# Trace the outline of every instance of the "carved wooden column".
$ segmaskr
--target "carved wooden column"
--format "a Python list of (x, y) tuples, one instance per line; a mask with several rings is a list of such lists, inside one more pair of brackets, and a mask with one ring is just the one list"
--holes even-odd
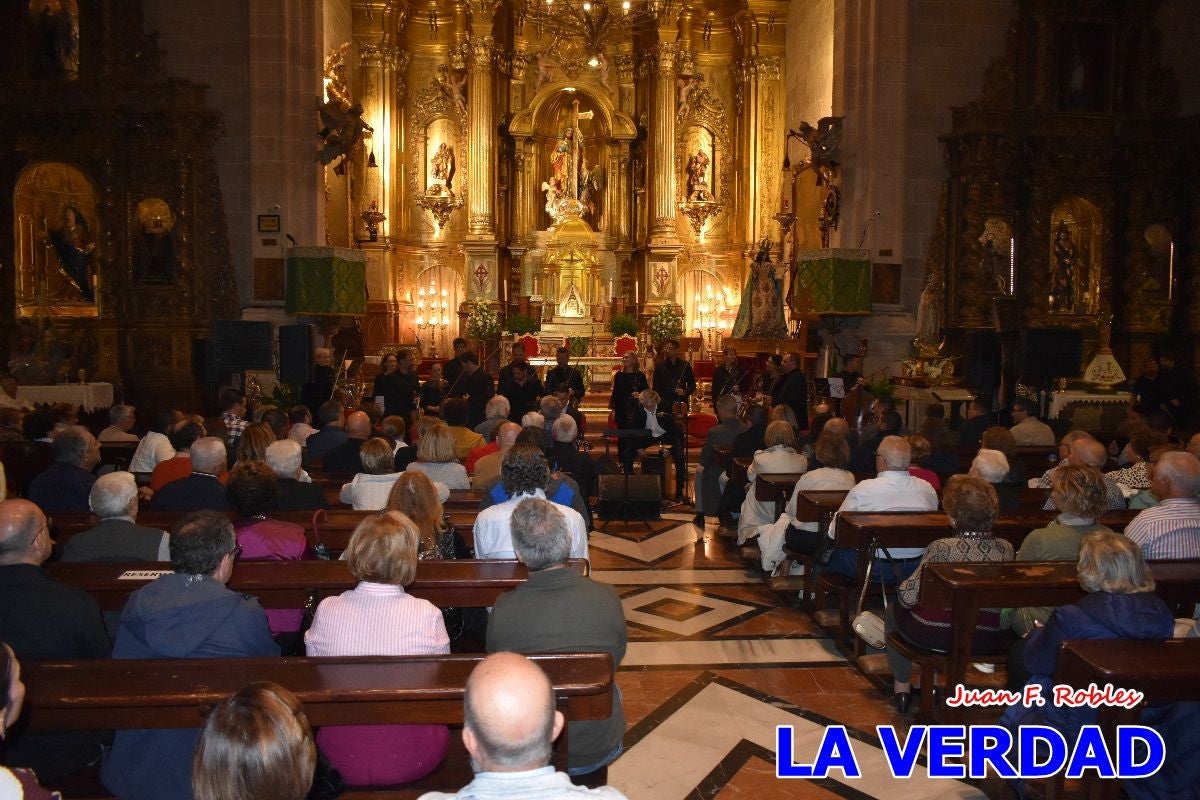
[(651, 152), (650, 162), (653, 179), (652, 192), (651, 239), (657, 241), (675, 241), (675, 201), (675, 83), (678, 49), (674, 43), (662, 42), (646, 56), (651, 72), (652, 87), (649, 137)]

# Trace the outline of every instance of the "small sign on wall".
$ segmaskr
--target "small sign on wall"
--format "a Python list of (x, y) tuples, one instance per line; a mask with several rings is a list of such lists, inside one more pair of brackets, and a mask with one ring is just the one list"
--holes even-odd
[(259, 214), (257, 217), (257, 231), (260, 233), (279, 233), (281, 230), (281, 215), (277, 214)]

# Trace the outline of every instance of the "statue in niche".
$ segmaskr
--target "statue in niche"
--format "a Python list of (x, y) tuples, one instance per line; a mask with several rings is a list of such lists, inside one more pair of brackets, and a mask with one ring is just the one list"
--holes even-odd
[(1053, 269), (1049, 302), (1051, 312), (1069, 314), (1076, 312), (1076, 290), (1077, 274), (1081, 272), (1077, 246), (1072, 240), (1071, 232), (1064, 223), (1060, 223), (1055, 232), (1054, 251), (1055, 263)]
[(60, 271), (77, 291), (84, 301), (94, 304), (95, 300), (90, 277), (92, 257), (95, 249), (95, 243), (85, 219), (76, 206), (68, 205), (62, 209), (59, 227), (50, 230), (46, 216), (42, 220), (42, 228), (49, 244), (57, 255)]
[(137, 210), (141, 233), (135, 243), (135, 275), (138, 282), (152, 284), (169, 284), (175, 281), (175, 253), (172, 232), (175, 222), (175, 218), (168, 205), (160, 198), (149, 198), (140, 202)]
[(78, 76), (80, 64), (79, 35), (79, 13), (76, 0), (32, 0), (29, 4), (30, 15), (35, 18), (39, 43), (38, 52), (38, 73), (46, 75), (56, 75), (74, 78)]
[(535, 91), (539, 90), (545, 85), (553, 81), (554, 77), (553, 72), (555, 66), (549, 57), (547, 53), (539, 51), (535, 53), (535, 57), (537, 69), (537, 74), (535, 86)]
[(914, 350), (920, 358), (932, 358), (940, 355), (944, 342), (941, 331), (942, 325), (942, 295), (936, 276), (930, 273), (927, 283), (920, 296), (916, 318), (916, 335), (913, 341)]
[(782, 302), (783, 278), (777, 275), (770, 256), (771, 241), (764, 238), (754, 259), (742, 299), (742, 303), (731, 334), (734, 338), (752, 337), (757, 338), (782, 338), (788, 334), (784, 320)]
[(574, 128), (564, 129), (562, 136), (557, 144), (551, 157), (551, 167), (552, 171), (550, 185), (551, 189), (559, 196), (564, 196), (572, 193), (569, 188), (570, 170), (574, 146)]
[(431, 183), (427, 190), (427, 194), (440, 194), (444, 191), (453, 197), (452, 181), (455, 171), (455, 156), (454, 149), (442, 141), (431, 161), (432, 167), (432, 176), (435, 182)]
[(698, 150), (696, 154), (689, 157), (686, 169), (687, 173), (687, 198), (689, 202), (712, 202), (713, 197), (706, 179), (707, 172), (710, 162), (709, 156), (702, 150)]
[(997, 244), (995, 233), (989, 232), (984, 234), (982, 244), (983, 252), (980, 262), (981, 273), (985, 276), (987, 283), (987, 292), (995, 294), (1008, 294), (1008, 266), (1005, 255)]
[(586, 156), (581, 156), (581, 161), (579, 179), (579, 198), (583, 208), (583, 218), (595, 229), (599, 230), (600, 202), (604, 178), (602, 167), (598, 164), (589, 168)]

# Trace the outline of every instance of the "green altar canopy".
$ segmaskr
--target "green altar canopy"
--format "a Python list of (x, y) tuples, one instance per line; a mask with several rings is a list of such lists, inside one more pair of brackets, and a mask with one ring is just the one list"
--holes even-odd
[(363, 315), (367, 312), (366, 274), (366, 254), (363, 250), (332, 247), (293, 247), (286, 252), (286, 311), (291, 314), (326, 315)]
[(871, 294), (872, 270), (868, 249), (828, 248), (796, 251), (796, 270), (791, 291), (791, 305), (796, 312), (829, 315), (862, 315), (871, 313)]

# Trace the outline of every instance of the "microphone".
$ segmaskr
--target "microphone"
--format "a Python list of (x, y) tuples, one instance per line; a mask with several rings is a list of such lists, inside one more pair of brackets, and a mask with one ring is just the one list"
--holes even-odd
[(858, 249), (862, 248), (864, 242), (872, 222), (881, 216), (881, 211), (876, 210), (873, 215), (869, 216), (863, 227), (858, 245)]
[(289, 233), (285, 233), (285, 237), (290, 243), (293, 247), (297, 245), (296, 239)]

